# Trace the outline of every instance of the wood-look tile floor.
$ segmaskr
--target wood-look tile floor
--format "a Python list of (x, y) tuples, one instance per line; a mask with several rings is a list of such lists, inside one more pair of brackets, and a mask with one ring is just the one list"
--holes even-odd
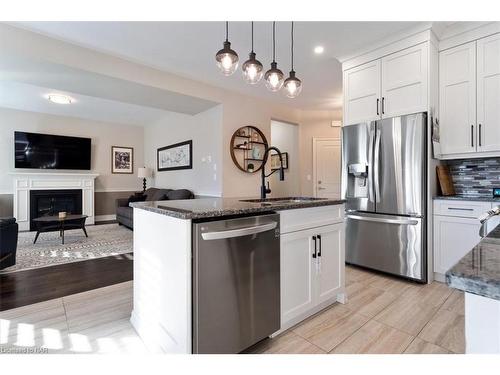
[[(440, 283), (421, 285), (347, 266), (346, 277), (348, 301), (345, 305), (337, 303), (272, 339), (267, 339), (249, 349), (248, 353), (298, 354), (383, 353), (432, 353), (439, 354), (464, 352), (464, 301), (463, 294)], [(126, 282), (86, 292), (0, 312), (0, 353), (10, 349), (41, 347), (47, 348), (49, 353), (146, 353), (146, 349), (129, 322), (132, 305), (132, 282)]]

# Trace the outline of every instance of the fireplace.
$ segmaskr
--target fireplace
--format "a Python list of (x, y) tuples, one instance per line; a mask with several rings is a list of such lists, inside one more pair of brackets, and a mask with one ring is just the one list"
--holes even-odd
[(78, 189), (67, 189), (63, 190), (30, 190), (30, 230), (35, 230), (33, 219), (37, 217), (58, 215), (58, 213), (62, 211), (73, 214), (82, 214), (82, 190)]

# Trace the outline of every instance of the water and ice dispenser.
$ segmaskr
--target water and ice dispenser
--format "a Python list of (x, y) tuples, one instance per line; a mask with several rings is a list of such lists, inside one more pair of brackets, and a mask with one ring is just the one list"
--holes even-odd
[(350, 198), (368, 198), (368, 165), (364, 164), (349, 164), (347, 170), (347, 196)]

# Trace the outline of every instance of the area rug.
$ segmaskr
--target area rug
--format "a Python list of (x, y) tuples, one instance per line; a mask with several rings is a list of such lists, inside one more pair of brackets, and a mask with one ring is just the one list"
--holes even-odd
[(126, 256), (133, 251), (133, 232), (125, 227), (114, 224), (108, 224), (104, 225), (94, 225), (86, 227), (89, 238), (86, 237), (81, 229), (71, 230), (65, 231), (65, 245), (61, 244), (61, 239), (58, 232), (53, 232), (41, 233), (35, 245), (33, 243), (35, 232), (20, 232), (19, 236), (16, 260), (16, 265), (3, 269), (0, 274), (23, 270), (82, 261), (111, 256)]

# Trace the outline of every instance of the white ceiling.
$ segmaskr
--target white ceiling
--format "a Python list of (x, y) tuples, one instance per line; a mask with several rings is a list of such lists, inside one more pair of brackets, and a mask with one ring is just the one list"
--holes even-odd
[[(140, 63), (217, 86), (299, 108), (310, 109), (339, 109), (342, 104), (342, 80), (341, 67), (337, 57), (347, 56), (361, 49), (369, 48), (384, 39), (397, 36), (403, 31), (415, 28), (428, 23), (420, 22), (297, 22), (295, 26), (295, 68), (297, 75), (303, 82), (303, 90), (301, 96), (295, 99), (288, 99), (281, 93), (269, 93), (262, 82), (255, 86), (248, 85), (243, 82), (240, 71), (229, 77), (222, 76), (216, 68), (214, 57), (217, 50), (221, 48), (224, 37), (224, 22), (21, 22), (12, 24), (82, 46), (128, 59)], [(255, 22), (255, 51), (267, 70), (272, 57), (271, 32), (272, 22)], [(229, 39), (240, 57), (240, 64), (246, 60), (250, 47), (250, 22), (231, 22)], [(290, 22), (277, 22), (277, 65), (287, 74), (290, 69)], [(317, 45), (323, 45), (326, 51), (321, 55), (314, 55), (313, 48)]]

